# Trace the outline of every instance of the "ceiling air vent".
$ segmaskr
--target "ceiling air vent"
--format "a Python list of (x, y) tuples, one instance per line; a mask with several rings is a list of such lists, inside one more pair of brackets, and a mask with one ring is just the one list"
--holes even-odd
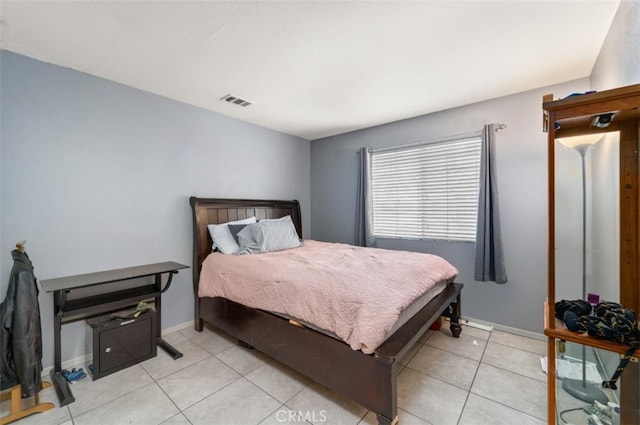
[(238, 105), (244, 107), (246, 107), (252, 104), (252, 102), (246, 100), (230, 94), (228, 94), (220, 99), (220, 100), (225, 101), (232, 104)]

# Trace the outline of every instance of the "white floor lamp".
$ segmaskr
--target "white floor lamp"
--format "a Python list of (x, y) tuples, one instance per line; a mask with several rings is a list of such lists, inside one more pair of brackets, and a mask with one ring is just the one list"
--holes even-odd
[[(587, 296), (586, 291), (586, 232), (587, 228), (586, 223), (586, 155), (589, 149), (604, 137), (600, 134), (596, 135), (580, 136), (558, 139), (562, 144), (579, 152), (581, 157), (582, 177), (582, 299), (586, 300)], [(599, 388), (586, 382), (586, 347), (582, 344), (582, 379), (565, 379), (561, 387), (568, 393), (581, 400), (591, 404), (596, 400), (603, 404), (607, 404), (608, 398), (604, 392)]]

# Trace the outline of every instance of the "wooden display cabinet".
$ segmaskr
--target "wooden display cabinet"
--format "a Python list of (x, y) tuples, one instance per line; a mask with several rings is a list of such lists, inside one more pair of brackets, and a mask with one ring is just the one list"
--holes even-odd
[[(548, 424), (556, 425), (556, 340), (562, 340), (623, 354), (629, 347), (567, 330), (562, 322), (555, 319), (556, 289), (561, 288), (562, 282), (557, 282), (556, 263), (556, 143), (558, 138), (618, 131), (619, 139), (619, 246), (619, 303), (640, 313), (640, 180), (639, 175), (640, 153), (640, 84), (610, 90), (578, 95), (554, 101), (552, 95), (543, 96), (543, 128), (548, 134), (548, 218), (549, 222), (548, 247), (548, 298), (544, 308), (544, 332), (548, 339)], [(640, 424), (639, 404), (638, 363), (631, 361), (621, 376), (620, 385), (621, 424)], [(595, 125), (594, 118), (613, 113), (613, 118), (609, 124), (602, 128)], [(574, 299), (581, 298), (582, 294), (576, 293)], [(636, 350), (636, 358), (640, 356), (640, 350)]]

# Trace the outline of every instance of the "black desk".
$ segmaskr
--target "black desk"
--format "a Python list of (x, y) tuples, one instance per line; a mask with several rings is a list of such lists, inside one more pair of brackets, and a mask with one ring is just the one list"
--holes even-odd
[[(181, 353), (161, 338), (161, 296), (170, 286), (173, 275), (190, 266), (172, 262), (159, 263), (45, 280), (39, 281), (46, 292), (54, 292), (54, 369), (50, 373), (62, 407), (75, 401), (67, 381), (62, 374), (61, 357), (61, 328), (63, 324), (86, 319), (136, 305), (139, 301), (153, 299), (155, 306), (157, 326), (157, 344), (175, 359), (182, 357)], [(162, 286), (162, 274), (168, 274), (166, 283)]]

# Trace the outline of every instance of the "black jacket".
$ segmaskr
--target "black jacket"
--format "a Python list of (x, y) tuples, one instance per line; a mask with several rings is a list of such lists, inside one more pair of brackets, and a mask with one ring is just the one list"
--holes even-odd
[(32, 263), (26, 253), (13, 249), (12, 254), (14, 262), (5, 299), (0, 306), (1, 321), (0, 352), (0, 370), (3, 383), (16, 382), (20, 384), (23, 398), (30, 397), (42, 389), (41, 377), (42, 367), (42, 338), (37, 283), (33, 271)]

